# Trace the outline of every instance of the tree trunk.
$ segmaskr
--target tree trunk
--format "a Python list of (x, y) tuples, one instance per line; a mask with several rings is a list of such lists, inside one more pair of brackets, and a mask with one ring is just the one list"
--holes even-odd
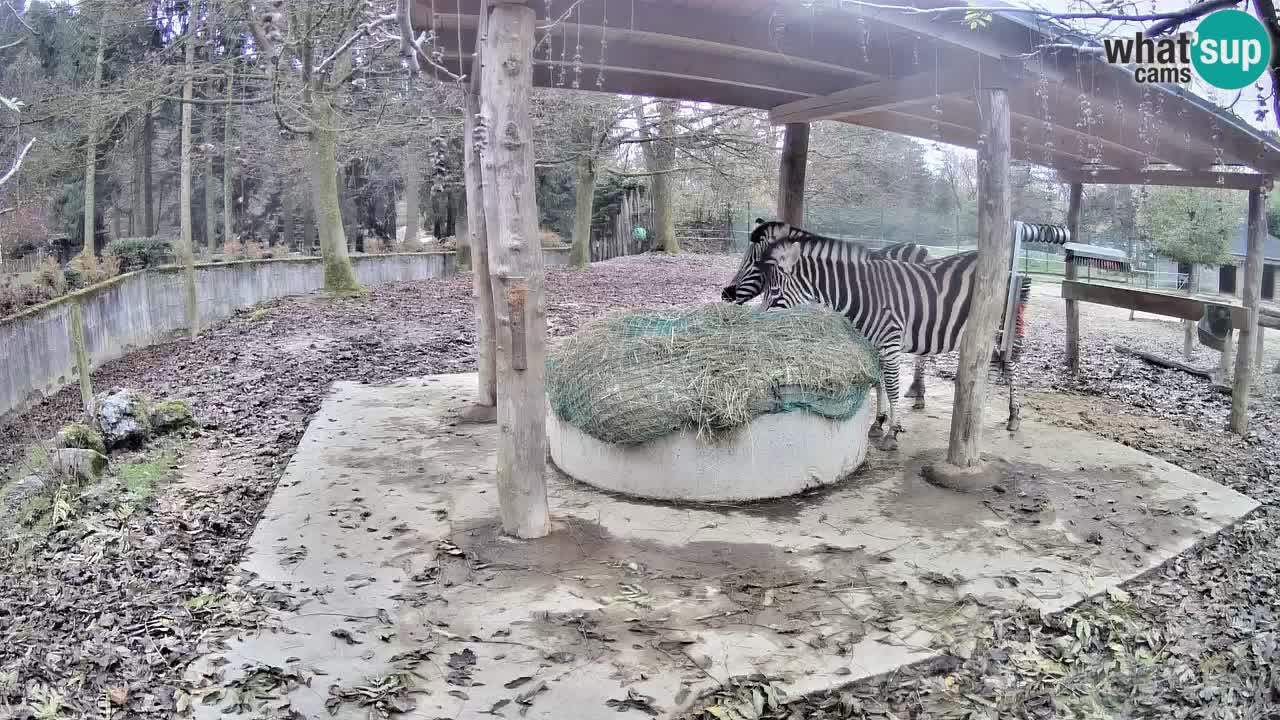
[(594, 193), (596, 180), (595, 161), (589, 152), (582, 152), (577, 162), (575, 184), (575, 218), (572, 235), (571, 263), (574, 268), (586, 268), (591, 260), (589, 250)]
[[(205, 159), (204, 172), (205, 243), (207, 256), (211, 258), (216, 251), (217, 229), (217, 223), (218, 217), (215, 200), (214, 142), (213, 129), (217, 112), (217, 105), (210, 104), (204, 121), (203, 146)], [(213, 93), (209, 92), (209, 97), (213, 98)]]
[[(98, 145), (98, 124), (101, 120), (91, 110), (88, 119), (88, 134), (86, 142), (86, 149), (84, 189), (84, 213), (83, 226), (84, 240), (82, 252), (88, 257), (93, 257), (96, 232), (96, 180)], [(100, 89), (102, 82), (106, 34), (104, 13), (98, 24), (94, 65), (94, 78), (92, 88), (94, 94)]]
[(152, 104), (148, 101), (144, 106), (142, 149), (142, 203), (143, 207), (141, 233), (148, 238), (156, 235), (158, 219), (153, 196), (153, 167), (154, 122)]
[(1256, 353), (1260, 364), (1262, 328), (1258, 326), (1263, 268), (1263, 246), (1267, 237), (1267, 232), (1264, 196), (1260, 190), (1250, 190), (1248, 197), (1248, 239), (1244, 287), (1241, 298), (1248, 318), (1239, 330), (1239, 348), (1237, 352), (1229, 428), (1240, 436), (1248, 432), (1248, 401), (1251, 388), (1253, 357)]
[(194, 72), (195, 30), (194, 24), (185, 39), (185, 68), (186, 78), (183, 85), (183, 95), (180, 156), (181, 161), (180, 214), (180, 239), (178, 253), (183, 263), (186, 295), (187, 323), (190, 337), (194, 339), (198, 334), (198, 307), (194, 265), (192, 202), (192, 127), (194, 83), (192, 77)]
[[(1196, 322), (1189, 320), (1184, 320), (1184, 359), (1189, 362), (1192, 358), (1193, 354), (1195, 335), (1195, 330)], [(1187, 283), (1186, 294), (1190, 295), (1194, 295), (1199, 281), (1199, 265), (1192, 263), (1190, 266), (1190, 270)]]
[(489, 244), (486, 223), (485, 192), (482, 179), (480, 140), (477, 134), (479, 99), (475, 92), (468, 90), (466, 94), (466, 106), (464, 116), (464, 180), (466, 191), (467, 226), (473, 282), (473, 298), (476, 309), (477, 329), (478, 381), (477, 405), (482, 408), (495, 407), (497, 401), (496, 378), (496, 325), (489, 261)]
[(550, 528), (545, 479), (546, 459), (545, 344), (546, 324), (542, 251), (538, 235), (538, 215), (534, 179), (533, 139), (529, 108), (532, 91), (532, 54), (536, 13), (532, 7), (497, 3), (490, 11), (481, 58), (481, 115), (495, 128), (482, 150), (482, 164), (486, 226), (496, 230), (492, 251), (492, 293), (498, 327), (498, 374), (502, 378), (498, 409), (497, 482), (504, 531), (521, 539), (546, 537)]
[(810, 129), (809, 123), (787, 123), (785, 127), (782, 152), (779, 168), (778, 217), (781, 221), (794, 225), (802, 225), (804, 221), (804, 197)]
[(405, 231), (402, 243), (405, 248), (415, 248), (418, 240), (421, 223), (421, 214), (419, 206), (420, 180), (420, 168), (414, 148), (408, 147), (405, 152), (402, 168), (404, 180), (405, 220)]
[(292, 251), (295, 245), (295, 220), (294, 216), (295, 206), (291, 188), (286, 184), (281, 191), (283, 246), (286, 252)]
[(679, 254), (680, 248), (675, 232), (674, 177), (675, 148), (672, 140), (675, 130), (670, 120), (675, 111), (675, 102), (662, 100), (659, 104), (659, 117), (658, 134), (663, 139), (653, 144), (654, 164), (653, 194), (654, 226), (657, 243), (669, 254)]
[(980, 89), (978, 135), (987, 139), (978, 147), (979, 216), (977, 264), (969, 315), (962, 334), (947, 459), (948, 464), (962, 470), (981, 466), (982, 420), (985, 406), (988, 374), (995, 328), (1002, 312), (1008, 280), (1007, 266), (1011, 251), (1009, 165), (1010, 161), (1010, 114), (1007, 90), (1002, 89)]
[[(1080, 368), (1079, 347), (1079, 303), (1074, 300), (1066, 300), (1065, 333), (1066, 333), (1065, 348), (1067, 371), (1073, 375), (1077, 374)], [(1082, 207), (1083, 187), (1081, 183), (1071, 183), (1069, 190), (1069, 201), (1067, 219), (1067, 225), (1071, 241), (1076, 242), (1078, 237)], [(1068, 261), (1064, 271), (1065, 280), (1075, 281), (1078, 276), (1078, 267)]]
[[(303, 224), (301, 241), (303, 254), (309, 256), (315, 256), (318, 233), (315, 212), (315, 202), (308, 201), (302, 204), (302, 218)], [(309, 189), (309, 198), (315, 192)]]
[(223, 247), (234, 238), (233, 180), (234, 172), (234, 157), (233, 108), (232, 103), (234, 88), (234, 64), (229, 71), (232, 75), (228, 78), (226, 97), (228, 103), (224, 110), (222, 187), (223, 193)]
[(343, 296), (359, 295), (363, 292), (357, 281), (349, 255), (338, 190), (337, 137), (329, 95), (317, 93), (313, 103), (312, 116), (314, 127), (310, 140), (312, 157), (311, 169), (312, 191), (312, 202), (319, 233), (320, 249), (325, 271), (325, 289), (332, 294)]
[(138, 121), (133, 129), (132, 166), (131, 179), (129, 233), (131, 237), (138, 237), (147, 235), (146, 227), (145, 212), (143, 201), (143, 186), (144, 178), (142, 149), (144, 144), (143, 140), (145, 123), (139, 113)]

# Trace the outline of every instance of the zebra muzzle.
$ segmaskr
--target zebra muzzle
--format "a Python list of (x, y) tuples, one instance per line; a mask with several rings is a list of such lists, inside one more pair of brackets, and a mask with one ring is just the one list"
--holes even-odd
[(727, 286), (722, 291), (721, 297), (724, 302), (733, 302), (736, 298), (736, 286)]

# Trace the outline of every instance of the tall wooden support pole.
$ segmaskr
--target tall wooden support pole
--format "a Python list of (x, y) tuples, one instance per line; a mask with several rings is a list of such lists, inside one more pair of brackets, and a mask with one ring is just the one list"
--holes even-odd
[[(1077, 374), (1080, 368), (1079, 347), (1079, 303), (1074, 300), (1066, 300), (1066, 335), (1065, 351), (1067, 370), (1073, 375)], [(1082, 209), (1083, 183), (1071, 183), (1069, 191), (1069, 202), (1067, 218), (1067, 225), (1072, 242), (1079, 242), (1079, 228)], [(1078, 268), (1074, 263), (1068, 262), (1065, 267), (1065, 279), (1075, 281), (1078, 277)]]
[(981, 433), (987, 386), (988, 370), (992, 354), (994, 329), (998, 327), (1009, 276), (1009, 258), (1012, 240), (1009, 177), (1011, 139), (1009, 103), (1007, 89), (990, 88), (979, 90), (978, 149), (978, 258), (968, 317), (961, 341), (947, 459), (956, 470), (967, 471), (981, 466)]
[(1256, 343), (1255, 338), (1260, 331), (1258, 325), (1263, 266), (1263, 245), (1267, 234), (1264, 198), (1261, 190), (1254, 189), (1248, 193), (1248, 246), (1245, 276), (1245, 284), (1242, 297), (1247, 316), (1245, 323), (1239, 330), (1239, 348), (1236, 354), (1236, 363), (1229, 428), (1235, 433), (1243, 435), (1248, 431), (1248, 403), (1252, 374), (1252, 362)]
[(497, 333), (497, 373), (499, 377), (497, 478), (503, 528), (509, 534), (521, 538), (541, 538), (549, 533), (549, 518), (545, 483), (546, 439), (544, 267), (538, 229), (531, 122), (529, 113), (532, 85), (532, 56), (536, 12), (530, 6), (497, 2), (492, 4), (481, 53), (480, 119), (488, 131), (481, 152), (481, 173), (487, 234), (493, 299)]
[(802, 225), (804, 221), (804, 197), (810, 129), (809, 123), (786, 123), (785, 128), (779, 174), (778, 205), (778, 220), (794, 225)]
[(470, 260), (473, 276), (473, 299), (476, 310), (478, 365), (479, 380), (475, 411), (471, 413), (474, 420), (491, 420), (497, 402), (495, 320), (492, 289), (490, 279), (488, 235), (485, 220), (485, 209), (479, 143), (483, 141), (483, 136), (477, 134), (480, 101), (475, 91), (467, 91), (466, 96), (464, 158), (464, 181), (466, 189), (466, 211), (470, 250)]

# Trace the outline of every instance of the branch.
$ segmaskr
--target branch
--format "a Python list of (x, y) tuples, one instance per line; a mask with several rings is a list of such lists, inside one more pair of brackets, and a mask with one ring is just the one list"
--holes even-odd
[(397, 18), (399, 27), (400, 53), (402, 58), (409, 67), (411, 82), (417, 76), (421, 69), (418, 59), (417, 45), (415, 42), (411, 24), (410, 7), (410, 0), (397, 0)]
[[(1093, 11), (1078, 13), (1057, 13), (1040, 9), (1005, 6), (959, 6), (932, 8), (917, 8), (873, 3), (862, 0), (841, 0), (841, 4), (894, 11), (907, 15), (932, 15), (946, 13), (1018, 13), (1064, 20), (1094, 19), (1133, 22), (1146, 22), (1183, 18), (1192, 8), (1171, 12), (1134, 15)], [(1238, 1), (1217, 0), (1227, 5), (1237, 5)]]
[(1255, 0), (1255, 5), (1260, 19), (1270, 32), (1272, 39), (1272, 52), (1269, 70), (1273, 85), (1273, 90), (1271, 96), (1274, 122), (1280, 125), (1280, 21), (1277, 17), (1276, 10), (1273, 0)]
[(160, 100), (175, 102), (181, 104), (204, 105), (254, 105), (267, 103), (273, 101), (272, 97), (237, 98), (229, 99), (210, 99), (194, 98), (187, 100), (179, 96), (160, 95), (155, 97)]
[(34, 27), (27, 23), (11, 2), (7, 1), (3, 4), (10, 10), (16, 20), (26, 28), (28, 32), (35, 36), (40, 36), (40, 34)]
[(311, 128), (301, 128), (293, 126), (284, 118), (280, 108), (278, 88), (279, 88), (279, 74), (278, 69), (279, 59), (279, 55), (276, 55), (273, 60), (273, 73), (271, 101), (274, 115), (280, 127), (289, 132), (297, 135), (308, 136), (311, 132)]
[(2, 176), (0, 176), (0, 186), (2, 186), (14, 176), (20, 168), (28, 152), (35, 142), (35, 138), (32, 138), (20, 152), (10, 169)]
[(1208, 0), (1191, 6), (1179, 12), (1176, 16), (1162, 20), (1144, 31), (1144, 36), (1149, 37), (1157, 36), (1173, 30), (1185, 22), (1192, 20), (1217, 9), (1238, 5), (1238, 0)]
[(330, 55), (325, 58), (315, 67), (314, 72), (321, 73), (341, 55), (347, 51), (360, 39), (370, 35), (373, 29), (381, 25), (395, 22), (399, 22), (399, 14), (381, 16), (368, 22), (356, 29), (352, 36), (338, 46)]
[(688, 167), (682, 167), (665, 170), (642, 172), (625, 172), (606, 168), (606, 172), (616, 176), (632, 178), (649, 177), (674, 173), (687, 172), (695, 172), (715, 169), (708, 166), (692, 166)]

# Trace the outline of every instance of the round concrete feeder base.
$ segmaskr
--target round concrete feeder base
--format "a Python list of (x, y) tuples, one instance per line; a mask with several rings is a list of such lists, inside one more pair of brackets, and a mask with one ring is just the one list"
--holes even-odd
[(866, 403), (852, 418), (833, 420), (804, 412), (761, 415), (729, 436), (712, 441), (699, 440), (695, 431), (682, 431), (639, 445), (618, 445), (602, 442), (548, 413), (548, 432), (551, 457), (558, 467), (573, 478), (600, 489), (648, 499), (676, 501), (744, 501), (783, 497), (840, 481), (864, 463), (868, 447), (867, 435), (874, 413), (874, 403)]

